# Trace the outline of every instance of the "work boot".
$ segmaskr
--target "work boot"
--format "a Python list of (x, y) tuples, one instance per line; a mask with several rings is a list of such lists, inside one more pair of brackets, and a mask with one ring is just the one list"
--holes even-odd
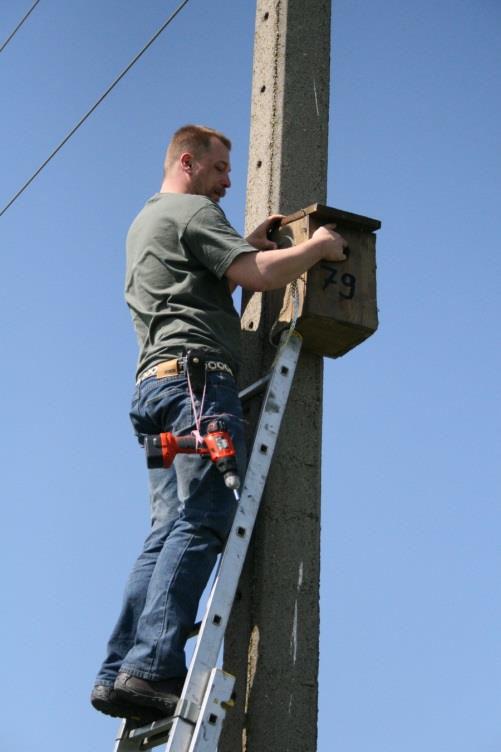
[(164, 717), (173, 715), (183, 687), (184, 679), (178, 678), (156, 681), (145, 680), (124, 672), (118, 674), (114, 687), (115, 694), (121, 700), (135, 705), (154, 709), (161, 712)]
[(157, 710), (136, 705), (131, 702), (119, 698), (112, 685), (95, 685), (91, 694), (91, 703), (94, 708), (107, 715), (114, 717), (125, 718), (143, 725), (158, 720), (162, 717), (162, 713)]

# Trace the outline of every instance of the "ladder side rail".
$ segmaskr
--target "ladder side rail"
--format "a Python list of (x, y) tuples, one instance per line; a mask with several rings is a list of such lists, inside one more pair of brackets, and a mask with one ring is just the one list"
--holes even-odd
[[(275, 361), (262, 408), (240, 500), (222, 558), (218, 575), (210, 596), (180, 701), (181, 711), (174, 719), (165, 752), (189, 752), (195, 724), (193, 718), (202, 706), (211, 671), (216, 665), (259, 507), (301, 349), (302, 339), (299, 334), (294, 333), (284, 344)], [(187, 713), (183, 714), (183, 708), (187, 708)]]
[(116, 739), (116, 742), (114, 748), (114, 752), (135, 752), (137, 749), (137, 744), (135, 745), (129, 738), (129, 732), (132, 727), (129, 722), (125, 718), (121, 722)]
[(212, 669), (197, 723), (193, 732), (189, 752), (215, 752), (218, 744), (227, 710), (231, 705), (232, 692), (235, 682), (235, 677), (218, 668)]

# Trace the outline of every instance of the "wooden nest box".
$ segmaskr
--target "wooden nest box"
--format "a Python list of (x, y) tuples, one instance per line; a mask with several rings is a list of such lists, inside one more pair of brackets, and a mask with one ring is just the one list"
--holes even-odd
[[(303, 337), (303, 348), (322, 356), (335, 358), (344, 354), (365, 340), (376, 331), (378, 324), (376, 293), (375, 231), (381, 227), (381, 223), (377, 220), (318, 204), (314, 204), (284, 218), (273, 236), (279, 247), (287, 247), (308, 240), (317, 228), (328, 223), (336, 223), (336, 230), (349, 242), (348, 260), (341, 262), (322, 261), (303, 274), (297, 281), (298, 299), (298, 317), (296, 327)], [(273, 331), (274, 340), (290, 323), (294, 314), (294, 309), (291, 285), (287, 285), (281, 309)]]

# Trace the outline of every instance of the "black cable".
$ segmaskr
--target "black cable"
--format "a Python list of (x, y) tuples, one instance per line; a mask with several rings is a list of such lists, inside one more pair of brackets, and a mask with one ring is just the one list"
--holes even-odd
[(7, 45), (12, 39), (23, 24), (27, 19), (36, 6), (41, 0), (36, 0), (32, 6), (29, 10), (17, 25), (8, 38), (3, 43), (0, 48), (0, 54)]
[(17, 192), (5, 206), (0, 213), (0, 217), (3, 215), (59, 151), (94, 111), (105, 98), (160, 35), (189, 1), (190, 0), (184, 0), (180, 4), (166, 21), (141, 50), (117, 77), (108, 88), (95, 103), (71, 130), (49, 156), (40, 166)]

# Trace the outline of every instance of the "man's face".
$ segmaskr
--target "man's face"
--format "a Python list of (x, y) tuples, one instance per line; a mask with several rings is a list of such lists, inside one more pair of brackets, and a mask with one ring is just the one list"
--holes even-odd
[(231, 168), (229, 151), (219, 139), (212, 137), (210, 149), (198, 160), (193, 158), (192, 162), (191, 185), (191, 192), (197, 195), (204, 195), (217, 203), (224, 195), (231, 184), (229, 174)]

